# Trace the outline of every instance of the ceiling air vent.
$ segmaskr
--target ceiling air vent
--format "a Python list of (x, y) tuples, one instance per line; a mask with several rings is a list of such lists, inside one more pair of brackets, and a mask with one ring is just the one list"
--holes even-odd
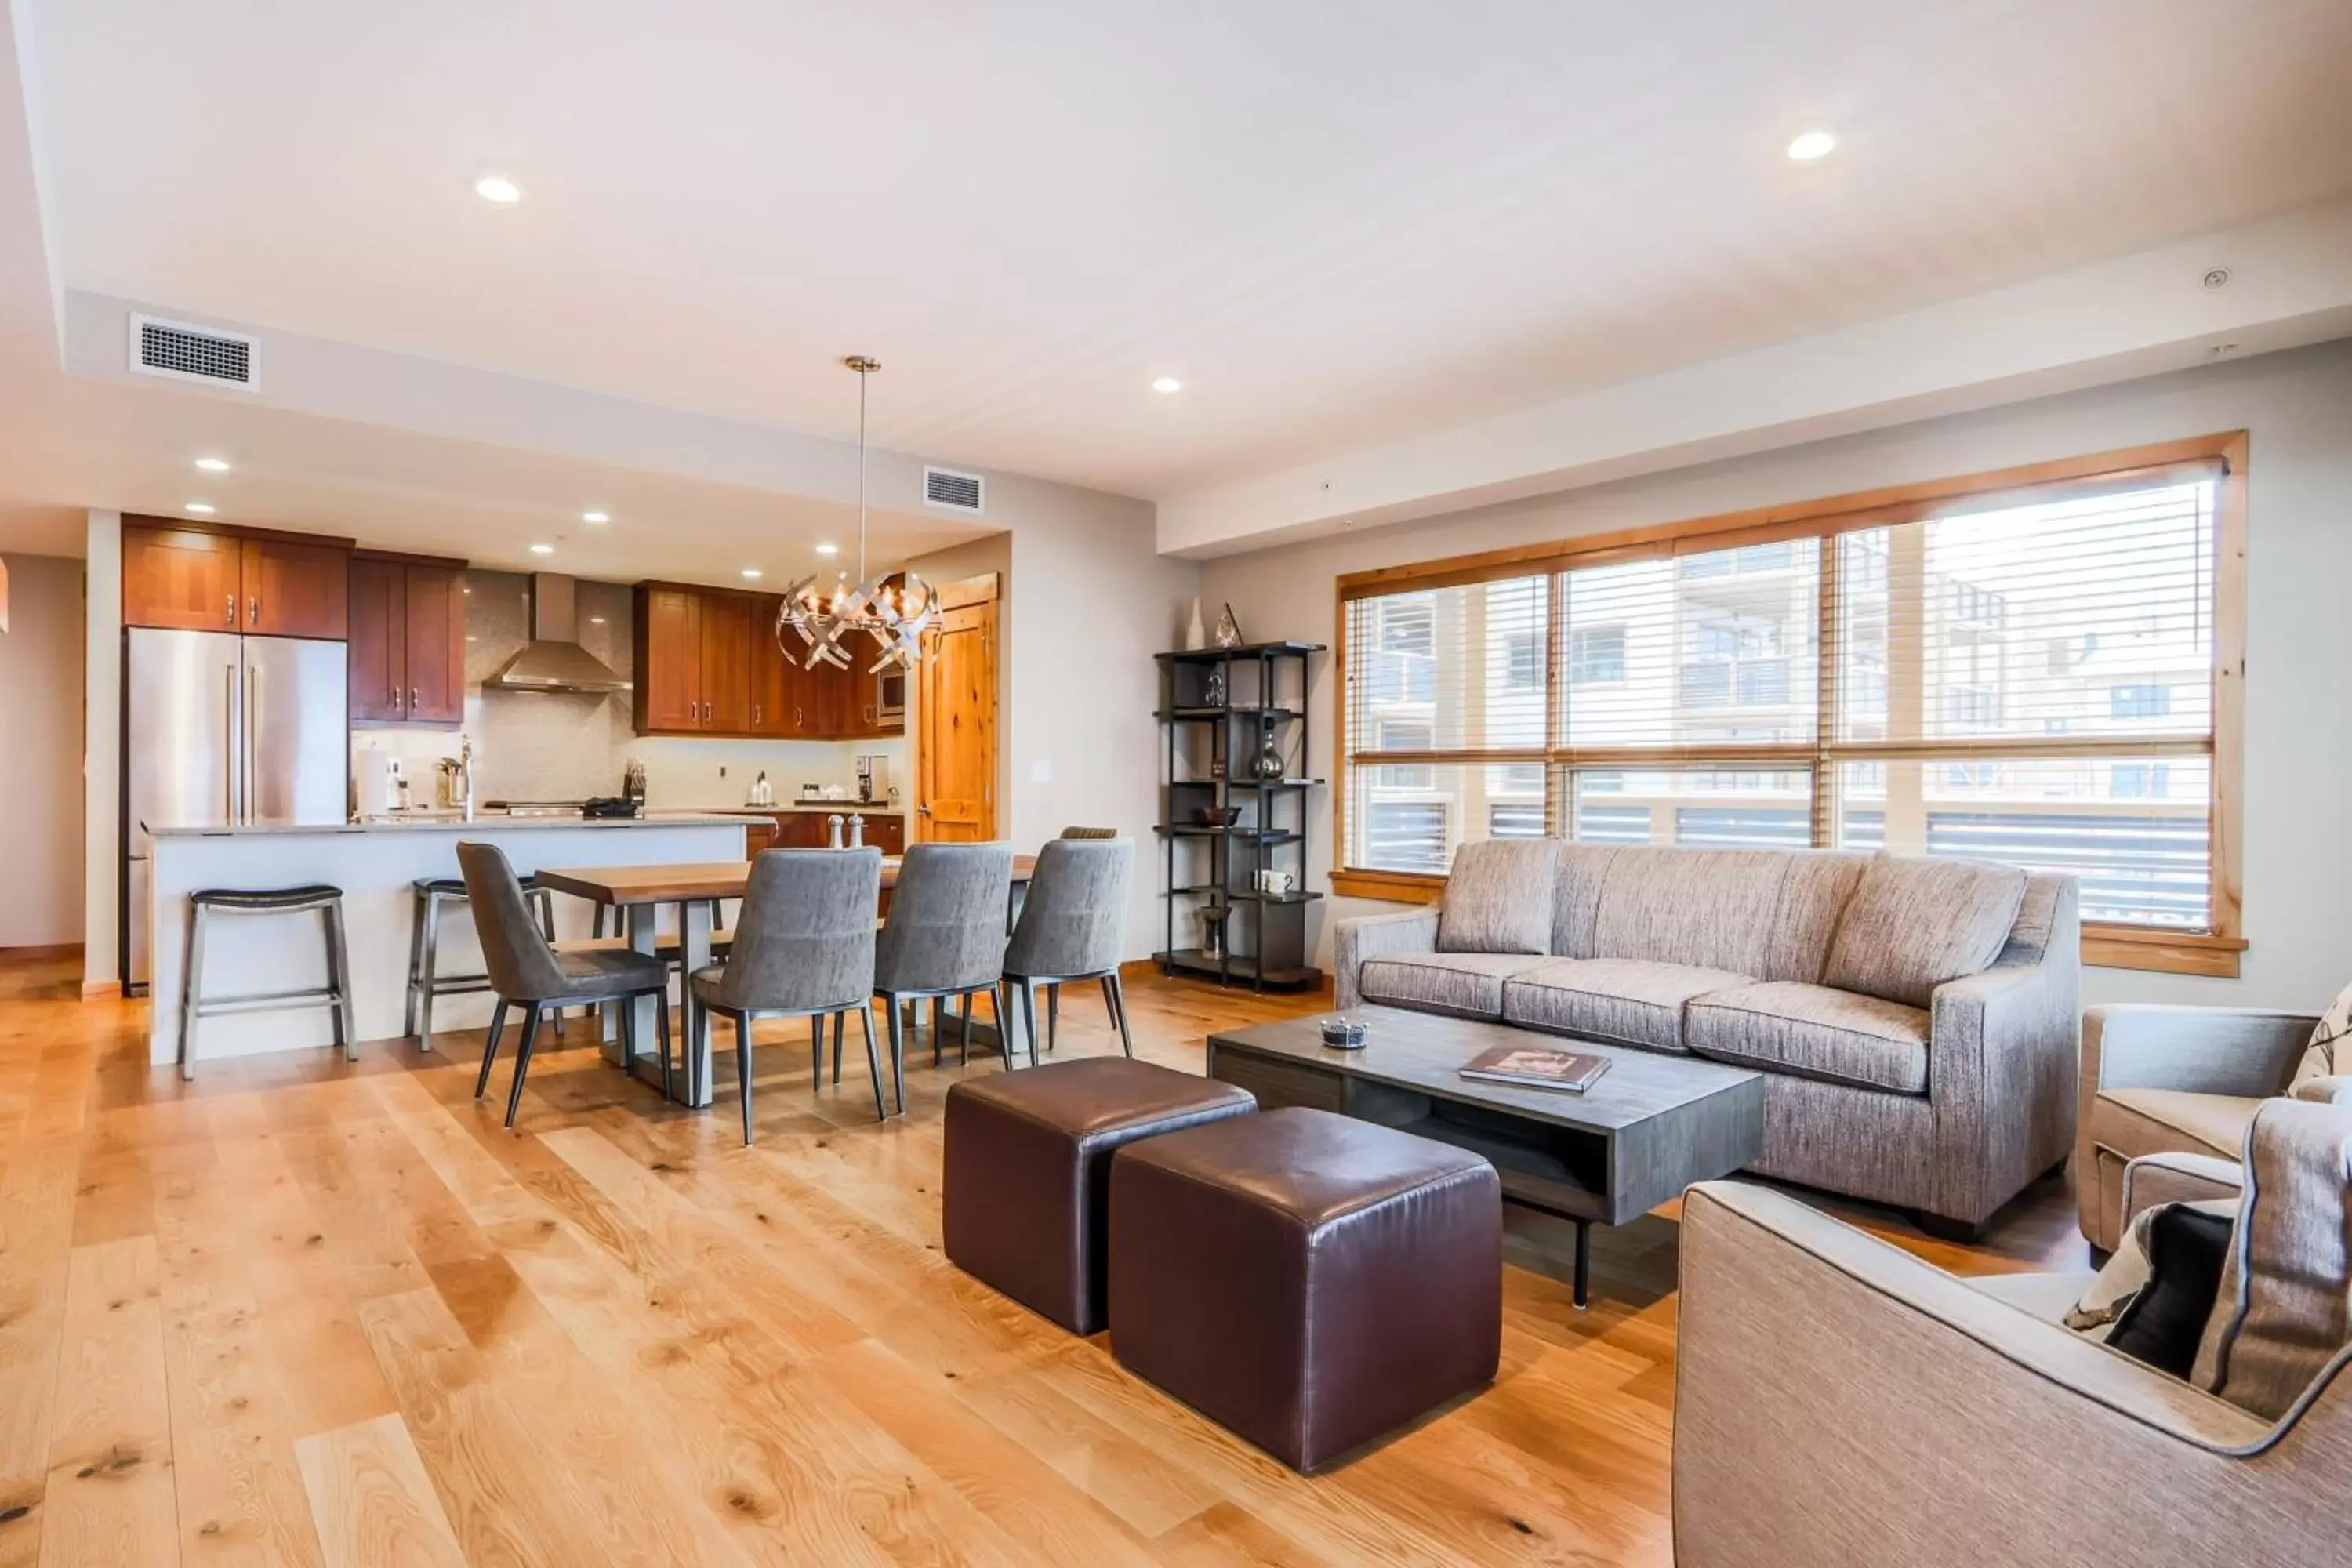
[(976, 516), (984, 514), (984, 479), (981, 475), (928, 466), (924, 469), (926, 503), (930, 506)]
[(130, 319), (130, 369), (134, 373), (251, 389), (257, 385), (257, 340), (248, 336), (133, 313)]

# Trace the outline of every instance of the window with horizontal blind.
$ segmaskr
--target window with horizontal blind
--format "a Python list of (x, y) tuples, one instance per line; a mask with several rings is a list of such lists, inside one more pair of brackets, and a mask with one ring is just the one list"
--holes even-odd
[(2240, 919), (2233, 867), (2243, 436), (2213, 437), (1801, 508), (1342, 578), (1344, 787), (1339, 791), (1340, 890), (1396, 897), (1435, 886), (1463, 843), (1545, 834), (1596, 842), (1757, 847), (1826, 846), (1988, 858), (2076, 876), (2093, 961), (2234, 973)]

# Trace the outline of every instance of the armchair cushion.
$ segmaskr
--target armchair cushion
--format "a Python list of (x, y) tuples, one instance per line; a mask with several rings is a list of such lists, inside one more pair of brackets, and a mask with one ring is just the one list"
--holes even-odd
[(1746, 976), (1711, 969), (1627, 959), (1550, 960), (1512, 976), (1504, 987), (1503, 1014), (1505, 1021), (1528, 1027), (1657, 1050), (1677, 1052), (1685, 1050), (1685, 1005), (1696, 994), (1747, 984)]
[(1492, 840), (1462, 846), (1454, 858), (1439, 915), (1436, 946), (1441, 952), (1545, 954), (1551, 936), (1558, 860), (1557, 839)]
[(1837, 927), (1822, 980), (1827, 985), (1923, 1008), (1929, 1006), (1936, 986), (1987, 969), (2001, 952), (2020, 911), (2028, 878), (2022, 869), (1984, 862), (1881, 854), (1866, 867)]
[(2140, 1155), (2179, 1151), (2235, 1157), (2242, 1151), (2246, 1132), (2263, 1100), (2155, 1089), (2116, 1089), (2103, 1091), (2095, 1098), (2090, 1132), (2095, 1144), (2126, 1161)]
[(1505, 982), (1512, 973), (1549, 962), (1539, 955), (1496, 953), (1425, 953), (1396, 955), (1363, 963), (1358, 979), (1362, 1001), (1452, 1016), (1493, 1021), (1501, 1017)]
[(1916, 1095), (1927, 1088), (1929, 1015), (1921, 1008), (1798, 982), (1775, 982), (1717, 991), (1691, 1001), (1686, 1042), (1700, 1056), (1762, 1069), (1781, 1071), (1864, 1088)]

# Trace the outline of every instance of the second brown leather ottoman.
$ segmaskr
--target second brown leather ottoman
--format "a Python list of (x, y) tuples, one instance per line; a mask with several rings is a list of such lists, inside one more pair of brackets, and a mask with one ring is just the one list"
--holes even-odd
[(1091, 1335), (1105, 1326), (1106, 1191), (1112, 1153), (1131, 1142), (1218, 1119), (1247, 1116), (1255, 1110), (1255, 1098), (1244, 1089), (1121, 1057), (1082, 1058), (958, 1082), (946, 1095), (942, 1198), (945, 1254), (956, 1266), (1074, 1332)]
[(1501, 1323), (1501, 1196), (1496, 1172), (1483, 1157), (1401, 1131), (1311, 1109), (1286, 1109), (1156, 1138), (1122, 1150), (1112, 1163), (1109, 1293), (1112, 1352), (1122, 1364), (1301, 1471), (1311, 1471), (1456, 1395), (1490, 1383), (1498, 1366)]

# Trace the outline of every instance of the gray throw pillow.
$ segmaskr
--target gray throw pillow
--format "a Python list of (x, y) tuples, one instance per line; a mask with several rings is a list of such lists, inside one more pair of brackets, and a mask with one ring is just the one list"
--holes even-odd
[(1491, 841), (1463, 846), (1456, 853), (1440, 907), (1437, 952), (1546, 954), (1552, 926), (1558, 865), (1558, 841), (1549, 839)]
[(1822, 980), (1826, 986), (1927, 1008), (1937, 985), (1981, 972), (1997, 959), (2017, 919), (2027, 879), (2022, 869), (1987, 862), (1881, 854), (1869, 862), (1842, 915)]

